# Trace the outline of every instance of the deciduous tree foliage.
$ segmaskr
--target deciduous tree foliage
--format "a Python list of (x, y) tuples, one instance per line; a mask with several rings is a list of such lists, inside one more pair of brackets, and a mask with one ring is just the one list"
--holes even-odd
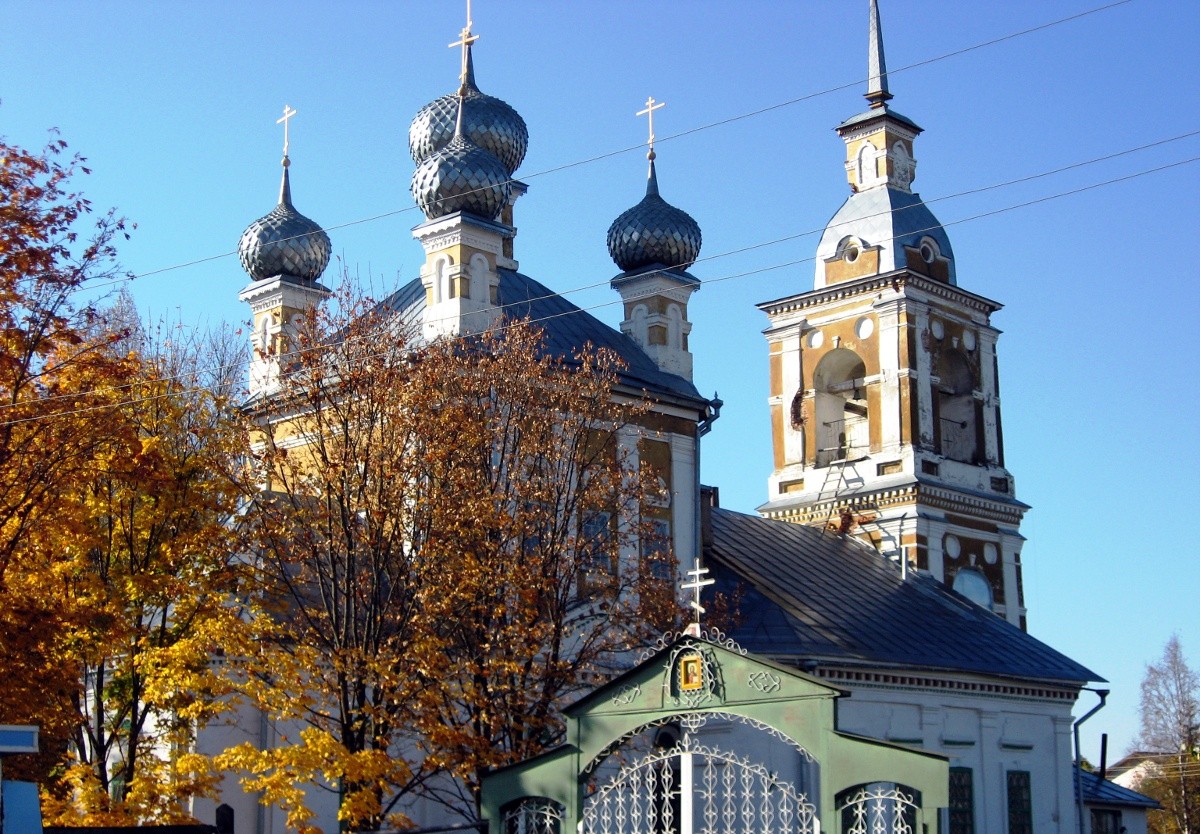
[(188, 798), (209, 793), (216, 782), (205, 761), (191, 753), (195, 730), (222, 708), (223, 680), (210, 671), (211, 653), (224, 646), (243, 625), (230, 601), (239, 588), (232, 520), (238, 506), (239, 485), (232, 475), (242, 452), (243, 429), (228, 401), (226, 380), (207, 371), (213, 339), (191, 338), (183, 328), (163, 332), (126, 335), (116, 343), (136, 368), (107, 417), (118, 436), (93, 462), (94, 471), (76, 496), (84, 515), (80, 530), (62, 545), (54, 568), (64, 605), (81, 614), (62, 636), (83, 677), (73, 696), (77, 719), (65, 778), (72, 788), (72, 801), (60, 810), (58, 821), (113, 824), (191, 819), (184, 810)]
[(247, 688), (286, 736), (272, 751), (243, 746), (221, 760), (251, 773), (246, 786), (287, 807), (291, 824), (301, 830), (312, 820), (303, 793), (323, 783), (342, 793), (341, 818), (358, 829), (379, 826), (417, 793), (442, 800), (469, 817), (475, 816), (478, 779), (483, 770), (533, 754), (560, 740), (558, 710), (565, 698), (605, 676), (622, 655), (676, 613), (670, 581), (654, 580), (637, 559), (640, 510), (650, 495), (648, 481), (628, 457), (645, 405), (613, 400), (617, 359), (594, 350), (565, 362), (547, 355), (538, 328), (517, 321), (473, 338), (418, 344), (386, 306), (343, 300), (341, 314), (313, 313), (294, 338), (295, 352), (278, 392), (256, 412), (264, 489), (250, 512), (257, 534), (262, 641), (247, 662)]
[(46, 572), (56, 560), (59, 543), (82, 524), (80, 508), (69, 496), (90, 477), (93, 459), (112, 437), (102, 412), (129, 371), (124, 362), (107, 350), (109, 342), (88, 337), (95, 309), (78, 301), (82, 288), (116, 275), (114, 239), (124, 231), (125, 222), (110, 213), (93, 220), (89, 203), (71, 188), (71, 178), (87, 171), (80, 157), (67, 154), (65, 143), (55, 137), (42, 152), (31, 152), (0, 139), (0, 667), (6, 672), (6, 685), (0, 689), (0, 723), (30, 723), (40, 725), (42, 755), (9, 762), (8, 773), (43, 779), (63, 752), (71, 730), (71, 699), (81, 671), (62, 654), (61, 633), (74, 617), (53, 595)]
[(1200, 675), (1187, 663), (1177, 635), (1172, 635), (1165, 646), (1161, 660), (1148, 664), (1142, 684), (1140, 705), (1142, 726), (1139, 746), (1142, 750), (1164, 754), (1137, 789), (1158, 800), (1164, 808), (1150, 813), (1150, 828), (1158, 834), (1195, 834), (1200, 828)]
[(114, 241), (126, 224), (110, 213), (88, 226), (89, 203), (70, 189), (70, 178), (84, 169), (78, 157), (61, 162), (66, 146), (56, 139), (40, 156), (0, 142), (0, 590), (0, 660), (6, 676), (0, 691), (0, 723), (32, 723), (41, 726), (42, 759), (20, 764), (43, 785), (48, 820), (92, 824), (185, 819), (183, 801), (212, 787), (206, 764), (187, 751), (191, 733), (216, 707), (219, 681), (208, 673), (210, 652), (238, 622), (227, 602), (236, 576), (229, 563), (229, 524), (239, 494), (228, 477), (243, 435), (222, 392), (196, 374), (211, 352), (197, 344), (145, 336), (130, 316), (77, 301), (116, 276)]

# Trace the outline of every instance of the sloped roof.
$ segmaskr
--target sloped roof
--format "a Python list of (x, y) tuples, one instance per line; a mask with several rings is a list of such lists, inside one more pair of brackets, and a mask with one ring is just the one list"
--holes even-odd
[(859, 541), (810, 527), (714, 508), (704, 555), (718, 581), (718, 590), (739, 592), (741, 621), (731, 636), (749, 651), (773, 657), (805, 658), (832, 664), (867, 664), (919, 670), (961, 672), (1003, 677), (1079, 684), (1103, 678), (924, 574), (911, 573), (904, 579), (896, 566)]
[(1161, 807), (1157, 800), (1102, 778), (1098, 773), (1079, 770), (1080, 780), (1079, 785), (1082, 789), (1083, 801), (1088, 804), (1155, 809)]
[(867, 246), (880, 246), (879, 273), (907, 268), (907, 257), (904, 246), (918, 246), (921, 239), (927, 236), (935, 240), (942, 256), (948, 259), (950, 283), (956, 284), (954, 257), (948, 234), (919, 195), (888, 186), (868, 188), (850, 195), (827, 224), (817, 248), (815, 267), (818, 287), (823, 285), (823, 262), (837, 253), (839, 242), (849, 235), (858, 236)]
[[(589, 345), (594, 349), (608, 349), (620, 357), (625, 367), (618, 374), (620, 383), (655, 396), (682, 399), (694, 407), (702, 408), (708, 403), (692, 383), (680, 376), (662, 371), (631, 338), (606, 324), (532, 278), (512, 270), (499, 269), (498, 301), (507, 317), (517, 319), (527, 318), (544, 330), (548, 354), (569, 362)], [(396, 311), (405, 323), (417, 324), (425, 305), (425, 293), (419, 279), (414, 279), (381, 303)]]

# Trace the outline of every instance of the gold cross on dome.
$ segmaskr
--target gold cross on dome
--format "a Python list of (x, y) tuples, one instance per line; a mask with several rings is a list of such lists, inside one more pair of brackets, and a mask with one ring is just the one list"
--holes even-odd
[(653, 127), (653, 112), (665, 106), (665, 102), (656, 102), (652, 97), (648, 97), (645, 109), (637, 112), (637, 116), (647, 115), (648, 119), (648, 126), (649, 130), (648, 139), (648, 145), (652, 154), (655, 138)]
[(449, 48), (461, 47), (462, 51), (460, 75), (460, 83), (466, 84), (467, 64), (468, 47), (478, 40), (478, 36), (472, 33), (471, 28), (473, 23), (471, 12), (471, 5), (470, 0), (467, 0), (466, 8), (467, 14), (466, 26), (460, 31), (459, 40), (449, 44)]
[(283, 155), (287, 158), (289, 151), (289, 120), (298, 113), (296, 110), (285, 104), (282, 117), (278, 119), (276, 123), (284, 125), (284, 136)]

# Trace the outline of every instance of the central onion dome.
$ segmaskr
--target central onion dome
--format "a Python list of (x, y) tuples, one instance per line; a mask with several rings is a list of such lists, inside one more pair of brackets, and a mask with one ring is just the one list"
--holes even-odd
[(288, 168), (291, 161), (285, 156), (279, 203), (270, 213), (250, 224), (242, 234), (238, 247), (239, 258), (243, 267), (253, 280), (260, 281), (280, 275), (293, 276), (310, 282), (318, 279), (326, 267), (331, 255), (331, 243), (327, 234), (317, 223), (301, 214), (292, 205)]
[[(502, 163), (508, 177), (512, 176), (523, 160), (528, 146), (528, 130), (522, 117), (509, 105), (500, 99), (481, 92), (475, 84), (472, 57), (468, 46), (462, 91), (463, 109), (462, 134), (479, 147), (495, 155)], [(460, 93), (456, 92), (441, 97), (421, 108), (412, 121), (409, 131), (409, 149), (415, 163), (419, 165), (439, 150), (449, 145), (454, 136), (459, 107)]]
[(431, 220), (462, 211), (494, 221), (511, 198), (511, 181), (509, 173), (499, 158), (464, 135), (463, 129), (465, 97), (461, 97), (454, 135), (449, 143), (420, 162), (412, 177), (411, 186), (412, 196), (427, 218)]
[(659, 195), (653, 152), (651, 152), (646, 196), (640, 202), (617, 217), (608, 230), (607, 241), (610, 255), (621, 270), (627, 272), (657, 264), (667, 267), (685, 269), (694, 263), (700, 252), (702, 237), (699, 225), (690, 215), (666, 202)]

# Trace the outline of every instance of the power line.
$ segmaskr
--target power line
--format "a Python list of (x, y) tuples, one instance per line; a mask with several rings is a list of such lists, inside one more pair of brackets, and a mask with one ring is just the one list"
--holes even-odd
[[(1193, 163), (1200, 162), (1200, 155), (1134, 173), (1040, 197), (940, 224), (941, 228), (958, 225), (1106, 187)], [(187, 393), (193, 393), (206, 390), (200, 387), (185, 390), (154, 395), (43, 415), (37, 415), (0, 422), (0, 427), (7, 427), (56, 418), (96, 412)], [(720, 283), (814, 262), (816, 256), (812, 256), (720, 277), (702, 280), (702, 285)], [(582, 312), (588, 312), (621, 303), (620, 298), (589, 306), (529, 320), (528, 324), (538, 324)], [(905, 234), (907, 236), (933, 231), (939, 226), (935, 226)], [(516, 323), (497, 328), (500, 332)], [(75, 396), (86, 396), (89, 391)], [(361, 359), (373, 358), (369, 355)]]
[[(1134, 0), (1116, 0), (1110, 3), (965, 47), (889, 70), (890, 76), (933, 64), (1072, 22), (1134, 2)], [(655, 141), (662, 143), (763, 115), (784, 108), (863, 85), (870, 79), (857, 79), (743, 113), (714, 121), (659, 138)], [(90, 291), (183, 269), (218, 260), (238, 254), (237, 249), (198, 258), (192, 260), (154, 269), (139, 274), (88, 285), (79, 289)], [(646, 147), (643, 142), (522, 175), (524, 179), (535, 179), (592, 164)], [(325, 227), (326, 233), (365, 224), (415, 211), (414, 205)]]
[[(1036, 180), (1136, 153), (1200, 135), (1200, 130), (1193, 130), (1182, 134), (1149, 142), (1133, 147), (1057, 167), (1049, 170), (972, 188), (930, 199), (900, 208), (897, 212), (910, 210), (966, 196), (974, 195)], [(800, 239), (822, 233), (826, 227), (819, 227), (698, 258), (694, 263), (704, 263)], [(605, 286), (610, 282), (605, 279), (556, 292), (496, 307), (501, 312), (511, 307), (522, 306), (554, 296), (564, 297)], [(206, 373), (215, 372), (217, 368), (207, 367), (192, 372), (165, 377), (161, 381), (170, 382), (194, 379)], [(138, 382), (99, 390), (109, 392), (135, 387)], [(892, 213), (889, 208), (859, 219), (868, 220)], [(65, 394), (40, 400), (40, 402), (51, 402), (57, 399), (72, 399), (76, 395)], [(19, 404), (0, 404), (0, 413)], [(609, 304), (600, 304), (586, 309), (598, 309)], [(729, 279), (709, 279), (707, 284)], [(777, 267), (766, 267), (769, 272)]]

